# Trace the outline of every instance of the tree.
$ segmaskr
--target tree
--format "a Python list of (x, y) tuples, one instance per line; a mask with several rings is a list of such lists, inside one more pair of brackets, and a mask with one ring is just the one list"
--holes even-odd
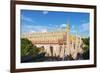
[(34, 45), (32, 46), (34, 47), (30, 48), (29, 53), (30, 51), (30, 55), (32, 55), (34, 57), (38, 55), (40, 51), (40, 48), (39, 48)]
[(29, 39), (23, 38), (21, 40), (21, 56), (25, 56), (29, 54), (29, 50), (31, 49), (33, 45), (32, 45), (31, 41), (27, 40)]
[(84, 44), (83, 51), (84, 49), (83, 58), (85, 59), (89, 59), (89, 47), (90, 49), (89, 44), (89, 39), (90, 41), (89, 36), (88, 38), (84, 38), (82, 39)]
[(25, 38), (21, 38), (21, 56), (23, 56), (32, 55), (33, 57), (39, 54), (39, 50), (40, 52), (39, 48), (37, 48), (34, 44), (33, 46), (32, 42)]

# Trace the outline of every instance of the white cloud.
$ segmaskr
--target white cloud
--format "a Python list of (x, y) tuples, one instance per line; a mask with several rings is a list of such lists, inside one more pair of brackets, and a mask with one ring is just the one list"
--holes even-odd
[(41, 29), (40, 33), (41, 32), (44, 33), (49, 31), (46, 30), (48, 29)]
[(34, 23), (34, 20), (29, 17), (28, 17), (21, 15), (21, 19), (28, 22), (33, 23)]
[(60, 26), (61, 28), (65, 28), (66, 26), (66, 24), (61, 24)]
[(71, 31), (70, 29), (71, 34), (75, 34), (74, 35), (76, 34), (83, 37), (85, 36), (89, 36), (89, 31), (90, 31), (89, 27), (90, 29), (89, 23), (85, 23), (81, 24), (77, 26), (78, 25), (72, 25), (71, 27)]
[(89, 23), (83, 23), (85, 24), (81, 24), (80, 29), (82, 29), (82, 31), (85, 31), (83, 32), (88, 31), (89, 31)]
[(90, 32), (90, 28), (89, 23), (85, 23), (81, 24), (78, 28), (78, 31), (80, 35), (84, 37), (84, 36), (87, 37), (89, 36)]
[(70, 33), (74, 35), (76, 35), (76, 33), (78, 29), (76, 29), (76, 25), (72, 25), (70, 28)]
[(23, 32), (21, 33), (26, 32), (32, 33), (39, 32), (44, 32), (42, 33), (47, 32), (48, 32), (48, 27), (46, 26), (42, 26), (38, 25), (40, 26), (36, 25), (23, 25), (21, 29), (23, 29), (21, 31)]
[(44, 15), (48, 14), (48, 11), (43, 11), (43, 13)]
[(35, 33), (37, 31), (31, 30), (30, 29), (29, 33)]

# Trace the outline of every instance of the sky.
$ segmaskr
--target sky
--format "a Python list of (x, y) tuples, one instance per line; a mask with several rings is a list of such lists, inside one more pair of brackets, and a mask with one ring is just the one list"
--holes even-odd
[(90, 24), (89, 17), (90, 17), (89, 13), (77, 12), (62, 12), (58, 11), (60, 12), (56, 11), (58, 12), (54, 11), (49, 11), (37, 10), (39, 11), (35, 10), (21, 10), (21, 20), (20, 18), (21, 24), (21, 33), (25, 33), (30, 32), (28, 33), (39, 32), (49, 32), (61, 30), (66, 28), (66, 27), (69, 23), (70, 29), (70, 33), (74, 35), (77, 33), (77, 35), (84, 37), (88, 37), (90, 35), (90, 31), (89, 30)]

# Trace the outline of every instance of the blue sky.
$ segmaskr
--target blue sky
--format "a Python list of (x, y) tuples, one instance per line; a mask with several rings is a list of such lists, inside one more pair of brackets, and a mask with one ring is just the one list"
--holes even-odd
[(44, 32), (57, 31), (65, 28), (68, 22), (70, 26), (70, 32), (71, 34), (75, 34), (77, 30), (77, 34), (84, 37), (85, 36), (89, 36), (89, 23), (90, 25), (89, 18), (89, 13), (84, 13), (80, 12), (82, 13), (76, 12), (63, 12), (49, 11), (45, 11), (39, 10), (41, 11), (33, 10), (21, 10), (21, 33), (32, 32)]

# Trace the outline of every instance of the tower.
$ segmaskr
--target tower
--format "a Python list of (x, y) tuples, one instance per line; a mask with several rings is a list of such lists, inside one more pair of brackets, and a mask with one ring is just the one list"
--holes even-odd
[(69, 44), (70, 36), (70, 25), (68, 21), (67, 23), (66, 26), (67, 24), (66, 29), (66, 41), (67, 39), (66, 44), (67, 46)]
[(67, 24), (66, 29), (66, 46), (65, 53), (66, 57), (68, 55), (70, 55), (70, 25), (68, 21), (67, 23), (66, 26)]
[(66, 30), (67, 36), (66, 34), (67, 43), (65, 44), (69, 43), (70, 31), (70, 25), (68, 21), (67, 23)]
[(70, 31), (70, 27), (69, 23), (67, 23), (66, 30), (67, 33), (71, 32)]

